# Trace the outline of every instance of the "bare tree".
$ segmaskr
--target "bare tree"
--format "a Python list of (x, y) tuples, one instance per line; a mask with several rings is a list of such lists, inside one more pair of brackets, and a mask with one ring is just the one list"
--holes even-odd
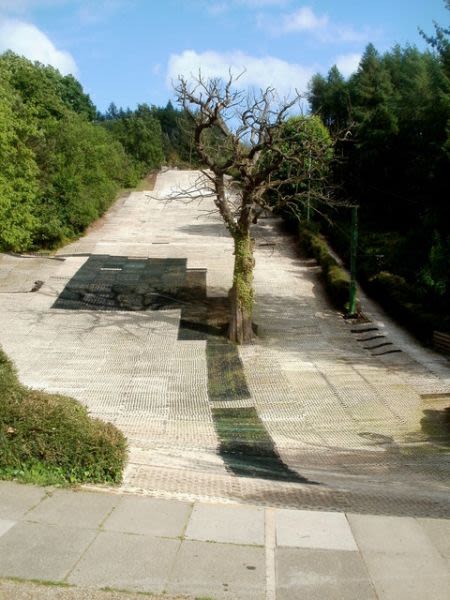
[[(278, 101), (275, 90), (269, 88), (257, 94), (250, 94), (234, 88), (238, 78), (230, 74), (227, 81), (216, 78), (204, 78), (200, 75), (191, 83), (181, 76), (175, 88), (177, 98), (193, 122), (195, 147), (205, 167), (203, 174), (209, 185), (199, 184), (198, 189), (199, 195), (208, 195), (207, 186), (213, 191), (212, 197), (234, 242), (234, 262), (233, 283), (230, 292), (231, 311), (229, 329), (229, 339), (239, 344), (251, 341), (253, 336), (252, 317), (254, 299), (253, 284), (254, 254), (254, 242), (251, 235), (251, 225), (256, 223), (262, 212), (285, 206), (295, 207), (296, 200), (292, 193), (293, 189), (305, 198), (305, 194), (317, 193), (318, 185), (311, 186), (311, 179), (318, 180), (324, 177), (323, 170), (317, 169), (329, 148), (319, 143), (314, 143), (313, 136), (305, 136), (301, 152), (298, 144), (291, 143), (285, 125), (291, 108), (300, 101), (299, 94), (291, 101)], [(239, 184), (230, 193), (229, 176), (238, 180)]]

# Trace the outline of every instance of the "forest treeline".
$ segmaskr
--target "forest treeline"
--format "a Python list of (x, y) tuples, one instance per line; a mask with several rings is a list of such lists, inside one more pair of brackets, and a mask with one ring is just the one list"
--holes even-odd
[(141, 105), (134, 111), (116, 110), (113, 104), (105, 115), (100, 115), (78, 81), (71, 75), (63, 76), (54, 68), (30, 61), (11, 52), (7, 52), (0, 56), (0, 251), (23, 251), (54, 247), (77, 236), (109, 207), (120, 189), (134, 186), (143, 175), (167, 162), (189, 161), (192, 157), (190, 150), (189, 131), (183, 127), (183, 113), (175, 109), (170, 103), (163, 109)]
[(135, 110), (119, 108), (112, 102), (106, 112), (97, 114), (97, 121), (110, 132), (115, 139), (120, 142), (126, 151), (144, 170), (150, 168), (157, 168), (164, 162), (171, 165), (190, 166), (198, 166), (199, 162), (194, 147), (191, 121), (183, 111), (175, 108), (170, 100), (165, 107), (151, 106), (145, 103), (139, 104)]
[[(380, 55), (372, 44), (367, 47), (356, 72), (346, 80), (335, 66), (325, 76), (318, 74), (311, 80), (309, 98), (312, 111), (319, 115), (337, 140), (334, 182), (337, 200), (360, 206), (359, 276), (371, 290), (402, 318), (414, 326), (418, 333), (428, 336), (432, 329), (450, 330), (450, 207), (448, 183), (450, 168), (450, 94), (449, 49), (448, 42), (433, 52), (421, 52), (415, 47), (397, 48)], [(343, 208), (325, 211), (330, 220), (318, 218), (322, 228), (343, 255), (348, 255), (350, 235), (350, 210)]]
[(107, 208), (119, 187), (133, 184), (137, 178), (136, 169), (120, 144), (115, 142), (103, 128), (94, 125), (95, 108), (77, 80), (70, 75), (63, 77), (56, 69), (31, 62), (8, 51), (0, 57), (0, 247), (4, 250), (20, 251), (53, 246), (80, 233), (87, 225)]

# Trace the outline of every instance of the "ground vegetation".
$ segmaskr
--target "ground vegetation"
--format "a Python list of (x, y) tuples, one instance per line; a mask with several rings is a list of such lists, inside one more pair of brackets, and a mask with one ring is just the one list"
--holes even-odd
[(90, 417), (85, 407), (75, 400), (61, 395), (47, 393), (30, 389), (20, 384), (12, 364), (0, 349), (0, 478), (16, 480), (43, 485), (54, 484), (61, 485), (83, 483), (117, 483), (121, 481), (127, 453), (125, 436), (113, 425)]
[(86, 226), (105, 211), (114, 199), (119, 189), (137, 183), (140, 172), (121, 144), (95, 122), (95, 108), (77, 80), (71, 75), (63, 76), (54, 68), (30, 61), (7, 51), (0, 58), (0, 247), (3, 251), (24, 251), (54, 247), (80, 234)]

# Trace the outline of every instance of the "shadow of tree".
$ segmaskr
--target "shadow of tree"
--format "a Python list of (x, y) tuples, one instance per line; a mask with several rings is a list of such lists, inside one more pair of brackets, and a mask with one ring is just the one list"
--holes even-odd
[(69, 281), (55, 302), (53, 308), (73, 310), (140, 312), (181, 309), (181, 316), (178, 334), (179, 341), (193, 340), (206, 341), (206, 356), (208, 375), (208, 392), (215, 428), (220, 441), (219, 452), (228, 470), (239, 476), (304, 483), (313, 483), (283, 463), (269, 434), (254, 408), (214, 408), (214, 402), (233, 402), (251, 399), (238, 349), (226, 339), (229, 309), (227, 297), (208, 298), (206, 287), (206, 269), (187, 269), (187, 259), (136, 259), (120, 256), (92, 255)]

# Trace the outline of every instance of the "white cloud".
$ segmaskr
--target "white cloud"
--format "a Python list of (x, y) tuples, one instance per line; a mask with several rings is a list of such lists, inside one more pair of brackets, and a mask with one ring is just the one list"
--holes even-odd
[(288, 4), (291, 0), (235, 0), (236, 4), (244, 5), (253, 8), (261, 8), (269, 6), (284, 6)]
[(355, 30), (353, 27), (346, 25), (336, 25), (331, 27), (328, 33), (328, 37), (330, 41), (335, 40), (339, 42), (350, 43), (354, 42), (359, 43), (367, 43), (370, 39), (374, 39), (379, 36), (379, 33), (368, 28), (364, 28), (360, 31)]
[(12, 16), (13, 15), (19, 15), (22, 19), (26, 15), (31, 14), (35, 9), (50, 8), (56, 8), (66, 6), (70, 7), (82, 25), (94, 25), (98, 23), (106, 21), (112, 15), (121, 10), (131, 10), (135, 8), (136, 0), (0, 0), (0, 14)]
[(367, 28), (361, 31), (357, 31), (350, 25), (335, 23), (332, 22), (327, 14), (317, 15), (310, 6), (303, 6), (293, 12), (279, 15), (278, 20), (271, 16), (260, 14), (257, 18), (257, 24), (261, 28), (276, 36), (297, 33), (303, 33), (307, 32), (320, 41), (326, 43), (335, 42), (339, 43), (366, 42), (375, 34)]
[(266, 8), (275, 7), (281, 8), (289, 4), (291, 0), (226, 0), (228, 1), (220, 0), (207, 0), (204, 5), (210, 14), (215, 15), (220, 15), (237, 7), (257, 10)]
[(0, 19), (0, 52), (10, 50), (31, 60), (51, 65), (56, 68), (63, 74), (77, 74), (78, 69), (74, 60), (70, 53), (57, 49), (47, 36), (34, 25), (22, 21), (9, 19)]
[(220, 15), (228, 11), (229, 7), (229, 5), (225, 2), (214, 2), (210, 4), (208, 4), (207, 9), (210, 14), (216, 16), (216, 15)]
[(122, 10), (133, 10), (136, 4), (135, 0), (86, 0), (82, 1), (78, 0), (73, 3), (79, 5), (77, 15), (82, 25), (95, 25), (107, 21), (112, 16)]
[(200, 70), (204, 78), (213, 77), (228, 78), (230, 69), (235, 76), (246, 69), (239, 81), (242, 87), (247, 86), (261, 88), (274, 87), (278, 94), (283, 97), (295, 93), (295, 90), (304, 91), (310, 79), (314, 73), (316, 69), (295, 63), (291, 63), (269, 56), (260, 58), (248, 55), (240, 51), (221, 53), (210, 51), (199, 53), (193, 50), (186, 50), (180, 54), (171, 55), (168, 63), (167, 80), (169, 85), (176, 80), (178, 76), (182, 75), (188, 79), (192, 76), (197, 76)]
[(329, 20), (327, 15), (318, 17), (311, 8), (305, 5), (293, 13), (284, 16), (281, 28), (283, 32), (318, 31), (325, 29), (327, 27)]
[(341, 73), (346, 77), (350, 76), (350, 75), (356, 71), (359, 65), (362, 55), (359, 53), (352, 53), (338, 56), (336, 60), (336, 65)]
[(0, 12), (9, 13), (23, 13), (34, 8), (50, 7), (59, 5), (66, 4), (68, 0), (0, 0)]

